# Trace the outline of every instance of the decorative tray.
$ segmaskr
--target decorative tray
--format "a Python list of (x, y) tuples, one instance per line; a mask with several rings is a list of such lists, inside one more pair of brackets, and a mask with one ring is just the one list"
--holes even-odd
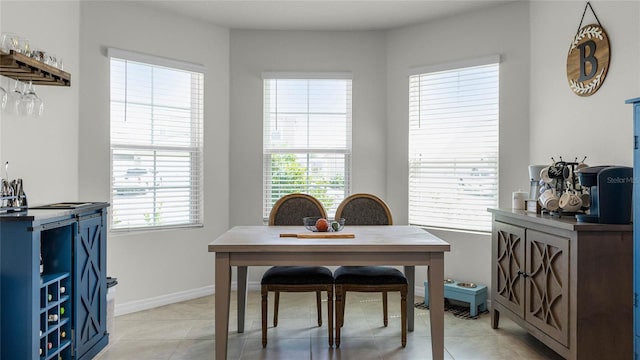
[(74, 209), (79, 208), (84, 206), (88, 206), (94, 204), (93, 202), (60, 202), (62, 203), (57, 203), (51, 204), (32, 207), (29, 208), (31, 209)]
[(281, 233), (279, 237), (286, 237), (307, 238), (355, 238), (355, 234), (351, 233), (333, 232), (310, 232), (308, 233)]

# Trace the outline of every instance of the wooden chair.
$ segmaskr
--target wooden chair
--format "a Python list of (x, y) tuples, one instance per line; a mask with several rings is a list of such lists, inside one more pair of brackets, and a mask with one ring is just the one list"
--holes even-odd
[[(386, 328), (388, 324), (388, 312), (387, 291), (399, 291), (401, 296), (401, 338), (402, 346), (406, 347), (407, 317), (407, 305), (406, 301), (407, 295), (408, 280), (402, 272), (392, 267), (376, 266), (341, 266), (334, 273), (336, 300), (336, 347), (340, 347), (340, 332), (343, 325), (347, 291), (362, 292), (381, 292), (383, 303), (383, 323)], [(346, 218), (345, 225), (392, 225), (393, 221), (390, 210), (386, 203), (376, 195), (360, 193), (354, 194), (343, 200), (337, 209), (335, 219)]]
[[(262, 345), (266, 348), (267, 340), (267, 327), (268, 291), (275, 292), (274, 301), (274, 311), (273, 326), (276, 327), (278, 322), (279, 296), (281, 292), (316, 292), (318, 326), (322, 326), (321, 295), (322, 290), (327, 292), (327, 299), (329, 346), (333, 346), (333, 274), (328, 268), (319, 266), (274, 266), (267, 270), (263, 276), (261, 282), (262, 308)], [(269, 225), (303, 225), (303, 217), (326, 217), (326, 210), (316, 198), (306, 194), (294, 193), (280, 198), (274, 205), (270, 213)]]

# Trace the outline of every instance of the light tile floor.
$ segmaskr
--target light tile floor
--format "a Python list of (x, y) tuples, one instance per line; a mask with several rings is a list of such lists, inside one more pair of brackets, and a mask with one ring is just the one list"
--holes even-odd
[[(236, 332), (236, 318), (235, 291), (231, 296), (231, 307), (228, 358), (236, 360), (276, 359), (397, 360), (431, 359), (429, 310), (415, 309), (415, 332), (409, 332), (406, 349), (401, 347), (400, 332), (399, 296), (389, 293), (389, 324), (386, 329), (382, 324), (382, 306), (380, 294), (360, 293), (349, 293), (340, 348), (329, 348), (327, 339), (326, 303), (323, 303), (323, 327), (316, 327), (315, 295), (311, 293), (282, 293), (278, 327), (273, 328), (271, 318), (268, 333), (268, 345), (263, 350), (261, 343), (260, 295), (258, 291), (249, 291), (248, 298), (245, 331), (242, 335)], [(101, 360), (161, 360), (201, 360), (214, 359), (214, 296), (208, 296), (196, 299), (117, 317), (109, 345), (96, 359)], [(476, 320), (461, 319), (450, 313), (445, 313), (445, 359), (466, 360), (524, 360), (543, 359), (558, 360), (563, 359), (503, 315), (499, 329), (491, 329), (489, 313), (483, 314)], [(269, 316), (272, 316), (272, 296), (270, 296)]]

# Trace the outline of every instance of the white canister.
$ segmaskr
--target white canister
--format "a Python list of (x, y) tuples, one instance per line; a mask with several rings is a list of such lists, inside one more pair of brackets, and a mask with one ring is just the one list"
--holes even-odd
[(512, 209), (515, 210), (524, 210), (526, 209), (526, 205), (525, 201), (527, 198), (529, 194), (520, 190), (517, 191), (512, 193)]

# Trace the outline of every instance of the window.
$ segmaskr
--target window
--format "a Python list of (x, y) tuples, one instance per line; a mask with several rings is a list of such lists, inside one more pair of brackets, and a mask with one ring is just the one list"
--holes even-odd
[(109, 48), (111, 72), (111, 139), (111, 230), (145, 229), (202, 225), (203, 108), (204, 69), (200, 66)]
[(281, 197), (287, 194), (297, 192), (307, 193), (317, 198), (327, 210), (329, 216), (333, 215), (341, 200), (350, 194), (351, 124), (351, 89), (352, 83), (350, 74), (311, 75), (279, 74), (264, 74), (264, 129), (263, 152), (263, 217), (267, 219), (274, 203)]
[(409, 76), (409, 220), (411, 224), (442, 228), (478, 231), (491, 231), (491, 217), (486, 208), (497, 206), (498, 194), (498, 176), (499, 62), (499, 57), (489, 57), (465, 64), (452, 64), (443, 68), (419, 69)]

